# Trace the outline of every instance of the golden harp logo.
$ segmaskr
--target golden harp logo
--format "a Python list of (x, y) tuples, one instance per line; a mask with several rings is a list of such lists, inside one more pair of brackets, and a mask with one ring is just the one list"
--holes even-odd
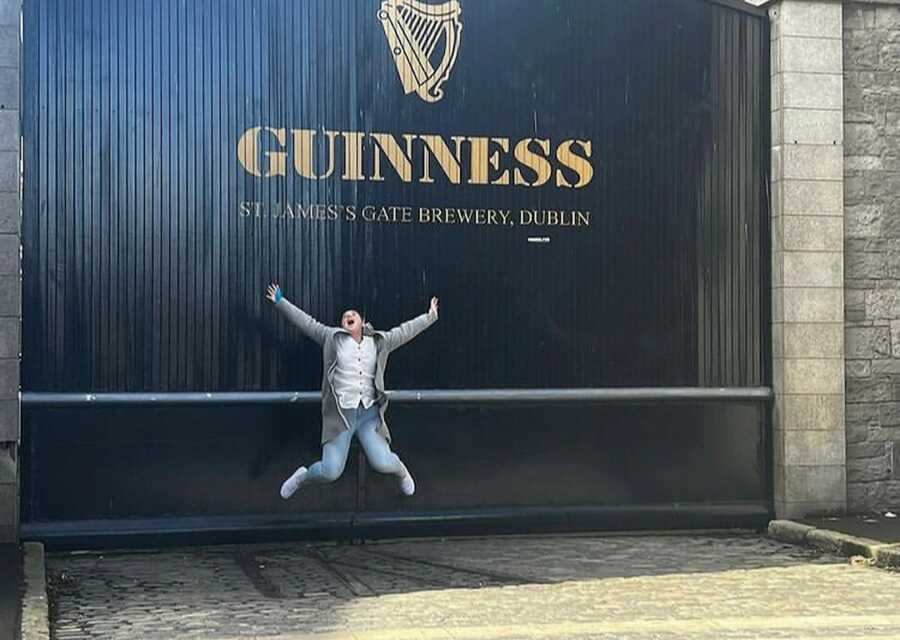
[(444, 94), (442, 86), (449, 78), (456, 60), (460, 43), (462, 24), (460, 20), (461, 10), (458, 0), (452, 0), (439, 4), (430, 4), (414, 0), (384, 0), (378, 15), (381, 22), (406, 94), (415, 92), (426, 102), (433, 103), (442, 99)]

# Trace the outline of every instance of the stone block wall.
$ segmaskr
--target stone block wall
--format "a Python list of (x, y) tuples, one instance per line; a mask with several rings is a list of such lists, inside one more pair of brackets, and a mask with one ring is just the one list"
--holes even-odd
[(900, 507), (900, 3), (884, 2), (850, 2), (843, 4), (844, 64), (844, 156), (845, 270), (846, 420), (848, 507), (853, 513)]
[(20, 298), (21, 283), (20, 266), (20, 57), (20, 6), (18, 1), (0, 0), (0, 543), (17, 540), (18, 531), (18, 444), (20, 437), (19, 370), (21, 325)]

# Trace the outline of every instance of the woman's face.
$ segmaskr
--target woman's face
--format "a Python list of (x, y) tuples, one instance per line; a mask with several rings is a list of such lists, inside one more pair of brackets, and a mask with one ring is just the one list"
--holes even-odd
[(343, 313), (341, 320), (341, 327), (351, 333), (357, 330), (361, 330), (364, 321), (358, 311), (352, 310), (348, 310)]

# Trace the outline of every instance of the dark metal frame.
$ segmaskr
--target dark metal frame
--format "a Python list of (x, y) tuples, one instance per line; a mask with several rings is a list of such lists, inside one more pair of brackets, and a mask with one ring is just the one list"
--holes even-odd
[[(761, 367), (763, 384), (774, 386), (773, 374), (772, 301), (772, 277), (771, 268), (765, 265), (771, 265), (771, 133), (771, 118), (763, 116), (761, 125), (763, 134), (760, 142), (760, 170), (763, 175), (761, 186), (760, 236), (762, 240), (759, 247), (760, 255), (761, 295), (760, 314), (761, 354)], [(771, 514), (775, 513), (773, 408), (775, 399), (773, 393), (773, 400), (762, 414), (762, 429), (765, 439), (766, 488)], [(771, 113), (771, 84), (763, 80), (760, 85), (762, 106), (765, 114)], [(770, 40), (770, 25), (767, 9), (760, 7), (764, 47), (768, 47)], [(771, 76), (771, 58), (767, 48), (761, 69), (765, 80)]]
[(561, 507), (502, 508), (471, 511), (424, 513), (373, 512), (369, 513), (342, 512), (305, 517), (301, 514), (111, 520), (86, 520), (67, 522), (32, 522), (22, 524), (22, 539), (39, 540), (50, 549), (124, 549), (176, 545), (258, 543), (292, 540), (318, 540), (325, 539), (351, 541), (422, 536), (496, 535), (574, 532), (661, 530), (721, 530), (726, 520), (730, 530), (760, 531), (771, 520), (771, 513), (764, 505), (755, 503), (731, 503), (727, 504), (664, 504)]
[[(724, 521), (730, 529), (760, 531), (772, 518), (771, 498), (764, 501), (703, 504), (658, 504), (496, 508), (472, 510), (395, 512), (369, 511), (282, 515), (264, 514), (188, 517), (110, 519), (22, 523), (22, 539), (42, 541), (50, 549), (125, 549), (176, 545), (258, 543), (324, 539), (352, 541), (413, 536), (505, 535), (566, 532), (721, 529)], [(766, 428), (774, 395), (771, 387), (719, 388), (683, 387), (663, 388), (438, 390), (408, 390), (388, 392), (392, 402), (407, 405), (499, 406), (504, 404), (609, 405), (620, 404), (735, 403), (763, 404), (762, 419)], [(295, 392), (96, 393), (66, 393), (28, 392), (22, 394), (23, 408), (34, 411), (61, 408), (86, 409), (128, 407), (265, 406), (319, 403), (321, 395), (318, 391)]]
[[(774, 511), (772, 479), (772, 353), (769, 254), (769, 156), (771, 143), (768, 117), (763, 117), (759, 171), (764, 175), (759, 249), (761, 262), (761, 332), (762, 386), (745, 388), (704, 388), (502, 389), (405, 390), (389, 392), (392, 403), (413, 406), (420, 404), (449, 405), (558, 404), (698, 403), (735, 402), (766, 403), (761, 418), (766, 447), (769, 498), (765, 503), (616, 505), (583, 507), (494, 509), (477, 512), (403, 513), (353, 513), (317, 514), (315, 520), (303, 515), (282, 516), (260, 515), (190, 518), (110, 520), (22, 523), (22, 538), (45, 541), (53, 547), (104, 547), (154, 543), (180, 543), (282, 540), (288, 538), (371, 538), (408, 535), (480, 534), (555, 531), (714, 527), (726, 517), (735, 526), (755, 529), (764, 526)], [(21, 393), (22, 409), (152, 407), (315, 405), (321, 400), (319, 391), (142, 393), (65, 393), (30, 391)], [(765, 38), (768, 43), (768, 9), (749, 5), (739, 0), (702, 0), (762, 19)], [(760, 88), (764, 108), (770, 104), (769, 61), (766, 55)]]
[[(539, 389), (441, 390), (410, 390), (387, 392), (391, 402), (397, 404), (510, 404), (620, 403), (661, 401), (708, 402), (738, 401), (769, 402), (774, 397), (770, 387), (728, 388), (702, 388), (684, 387), (677, 388)], [(204, 392), (160, 393), (72, 393), (28, 392), (22, 393), (22, 403), (24, 408), (69, 407), (163, 406), (307, 404), (319, 403), (321, 396), (319, 391), (286, 392)]]

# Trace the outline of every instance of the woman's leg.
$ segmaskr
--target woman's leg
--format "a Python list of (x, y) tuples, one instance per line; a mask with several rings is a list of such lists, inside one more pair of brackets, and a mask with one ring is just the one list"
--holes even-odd
[(415, 489), (415, 485), (412, 477), (405, 465), (395, 453), (391, 451), (389, 444), (385, 438), (380, 434), (376, 430), (380, 423), (380, 415), (374, 406), (361, 421), (357, 430), (357, 435), (363, 447), (370, 465), (375, 470), (381, 473), (397, 475), (400, 479), (402, 491), (407, 495), (412, 495)]
[(285, 500), (290, 497), (303, 485), (309, 483), (329, 483), (339, 479), (345, 467), (353, 432), (348, 430), (343, 432), (338, 436), (324, 445), (322, 459), (314, 464), (308, 469), (304, 466), (299, 467), (282, 485), (280, 493)]
[(315, 463), (309, 468), (305, 482), (322, 483), (334, 482), (342, 475), (346, 462), (352, 437), (352, 431), (345, 431), (323, 446), (323, 453), (321, 461)]

